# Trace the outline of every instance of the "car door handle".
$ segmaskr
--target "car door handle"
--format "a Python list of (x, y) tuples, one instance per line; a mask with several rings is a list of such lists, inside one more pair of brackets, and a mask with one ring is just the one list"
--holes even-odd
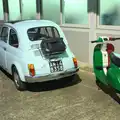
[(4, 47), (3, 48), (6, 52), (6, 48)]

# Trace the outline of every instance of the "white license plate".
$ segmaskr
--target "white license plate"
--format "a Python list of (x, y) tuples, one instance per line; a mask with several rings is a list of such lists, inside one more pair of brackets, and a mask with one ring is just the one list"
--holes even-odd
[(51, 61), (49, 62), (50, 70), (52, 73), (55, 72), (63, 71), (63, 64), (61, 60), (57, 60), (55, 61)]

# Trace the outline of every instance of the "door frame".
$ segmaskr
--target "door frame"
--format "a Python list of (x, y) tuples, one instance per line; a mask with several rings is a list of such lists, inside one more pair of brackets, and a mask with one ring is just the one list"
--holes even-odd
[[(3, 60), (1, 62), (1, 67), (6, 70), (7, 70), (7, 61), (6, 56), (8, 43), (9, 39), (9, 35), (10, 29), (8, 26), (4, 25), (2, 26), (1, 35), (2, 33), (3, 28), (8, 28), (8, 32), (7, 41), (6, 43), (5, 41), (1, 39), (2, 40), (1, 43), (3, 42), (2, 46), (1, 44), (1, 49), (3, 49), (3, 54), (4, 58), (2, 58)], [(2, 52), (1, 51), (1, 53), (2, 53)]]

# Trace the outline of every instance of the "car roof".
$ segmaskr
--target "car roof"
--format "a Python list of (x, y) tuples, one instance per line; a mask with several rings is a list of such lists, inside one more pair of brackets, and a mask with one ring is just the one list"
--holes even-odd
[(57, 24), (49, 20), (24, 20), (20, 21), (13, 21), (5, 22), (4, 24), (12, 27), (16, 29), (27, 29), (35, 27), (49, 26), (56, 26)]
[(28, 29), (36, 27), (50, 26), (55, 27), (59, 30), (57, 31), (60, 31), (60, 35), (64, 37), (64, 35), (59, 26), (60, 25), (58, 25), (55, 23), (51, 21), (47, 20), (25, 20), (21, 21), (13, 21), (9, 22), (11, 21), (7, 22), (4, 22), (4, 25), (11, 27), (16, 31), (18, 36), (20, 40), (19, 42), (20, 44), (21, 49), (25, 49), (24, 50), (29, 48), (29, 44), (33, 42), (31, 41), (30, 41), (27, 34), (26, 34), (28, 30)]
[[(27, 34), (26, 35), (28, 29), (36, 27), (50, 26), (55, 27), (57, 28), (59, 32), (61, 37), (65, 38), (64, 34), (61, 29), (60, 26), (53, 22), (49, 20), (21, 20), (23, 21), (19, 20), (21, 21), (14, 21), (4, 22), (3, 24), (7, 26), (12, 27), (16, 31), (18, 36), (20, 40), (21, 41), (19, 41), (21, 45), (20, 44), (21, 49), (28, 49), (29, 47), (29, 43), (31, 43), (33, 42), (28, 39), (28, 35)], [(66, 43), (67, 43), (67, 42), (65, 39)], [(25, 34), (23, 34), (24, 32)]]

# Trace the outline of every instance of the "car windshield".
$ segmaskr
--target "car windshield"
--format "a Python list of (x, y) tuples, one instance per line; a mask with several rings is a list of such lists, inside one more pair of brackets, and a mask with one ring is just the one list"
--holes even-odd
[(60, 36), (57, 29), (54, 27), (48, 26), (44, 26), (46, 27), (36, 27), (28, 29), (27, 33), (29, 38), (31, 41), (35, 41), (49, 38), (60, 38)]

